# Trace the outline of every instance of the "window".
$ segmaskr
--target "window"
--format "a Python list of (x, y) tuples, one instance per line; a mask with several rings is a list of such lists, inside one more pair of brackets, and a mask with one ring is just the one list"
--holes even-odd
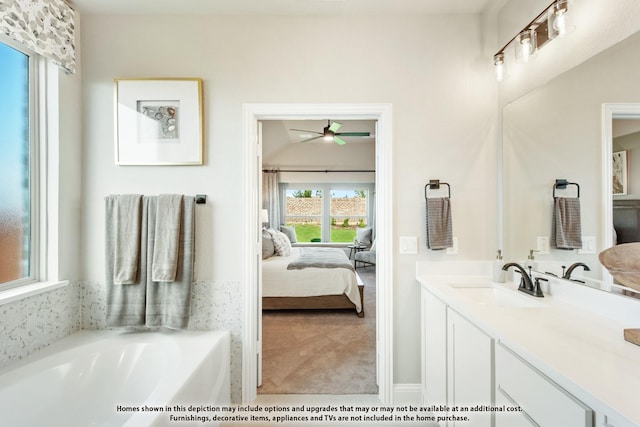
[(330, 234), (332, 242), (352, 242), (356, 236), (356, 228), (365, 228), (368, 222), (368, 206), (367, 189), (331, 189), (331, 202), (330, 206), (331, 226), (331, 230)]
[(284, 223), (295, 227), (298, 242), (324, 241), (351, 243), (356, 236), (357, 228), (362, 228), (369, 225), (373, 207), (369, 200), (373, 185), (330, 184), (303, 186), (295, 184), (285, 184), (284, 196)]
[(29, 54), (0, 41), (0, 153), (0, 220), (0, 288), (9, 287), (30, 281), (35, 277), (35, 267), (34, 258), (36, 251), (33, 241), (34, 237), (34, 207), (36, 198), (34, 173), (36, 162), (35, 135), (33, 123), (35, 104), (32, 96), (34, 76), (33, 57)]
[(301, 242), (322, 241), (323, 205), (323, 201), (322, 190), (318, 189), (290, 188), (285, 191), (285, 224), (295, 226), (297, 240)]

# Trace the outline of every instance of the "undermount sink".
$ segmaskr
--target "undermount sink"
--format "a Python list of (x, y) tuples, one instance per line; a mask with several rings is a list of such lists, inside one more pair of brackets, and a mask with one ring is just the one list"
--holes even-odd
[(500, 307), (525, 308), (537, 308), (544, 307), (544, 304), (530, 296), (518, 293), (518, 291), (496, 286), (489, 283), (484, 284), (472, 283), (449, 283), (449, 285), (463, 296), (478, 304), (499, 306)]

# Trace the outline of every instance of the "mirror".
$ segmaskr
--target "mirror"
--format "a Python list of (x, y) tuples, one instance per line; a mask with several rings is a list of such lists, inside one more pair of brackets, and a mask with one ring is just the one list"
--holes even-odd
[[(603, 280), (605, 289), (609, 289), (610, 277), (598, 260), (598, 253), (613, 244), (614, 217), (620, 222), (619, 215), (611, 213), (612, 207), (621, 203), (634, 205), (633, 211), (627, 210), (625, 221), (630, 224), (635, 220), (635, 228), (639, 226), (640, 184), (634, 177), (640, 173), (640, 157), (637, 162), (631, 148), (619, 148), (630, 142), (617, 139), (623, 135), (627, 139), (633, 139), (632, 134), (640, 130), (640, 114), (635, 117), (625, 114), (619, 115), (613, 107), (609, 108), (609, 123), (603, 120), (604, 104), (634, 103), (640, 113), (640, 96), (638, 78), (640, 71), (640, 33), (637, 33), (507, 105), (503, 108), (503, 226), (505, 259), (524, 261), (531, 250), (544, 249), (544, 238), (551, 236), (554, 184), (556, 179), (564, 179), (579, 184), (583, 250), (565, 250), (552, 247), (547, 251), (535, 253), (538, 271), (562, 275), (562, 266), (568, 266), (576, 262), (583, 262), (592, 268), (590, 272), (575, 271), (589, 283), (601, 288), (600, 281), (591, 283), (590, 279)], [(628, 191), (626, 195), (612, 196), (613, 151), (619, 152), (626, 151), (626, 172)], [(556, 190), (557, 196), (576, 197), (576, 187), (568, 186), (566, 190)], [(603, 140), (607, 127), (612, 141), (608, 146)], [(631, 129), (638, 126), (635, 132), (621, 129), (627, 127)], [(627, 229), (623, 234), (635, 233)], [(614, 137), (613, 131), (621, 133)]]

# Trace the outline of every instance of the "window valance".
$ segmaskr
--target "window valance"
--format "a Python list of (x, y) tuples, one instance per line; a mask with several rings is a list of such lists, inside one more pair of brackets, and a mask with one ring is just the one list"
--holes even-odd
[(74, 19), (75, 11), (62, 0), (0, 0), (0, 32), (33, 51), (48, 58), (71, 74), (76, 70), (75, 60), (75, 30)]

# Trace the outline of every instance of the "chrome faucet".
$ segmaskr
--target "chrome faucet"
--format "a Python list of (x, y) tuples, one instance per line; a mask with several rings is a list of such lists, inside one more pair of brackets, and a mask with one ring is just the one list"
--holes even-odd
[(514, 262), (510, 262), (505, 264), (502, 268), (502, 270), (507, 271), (511, 267), (516, 268), (521, 275), (521, 280), (519, 285), (518, 290), (526, 293), (533, 296), (538, 297), (545, 297), (541, 289), (540, 290), (540, 285), (539, 280), (547, 280), (545, 279), (535, 278), (535, 286), (532, 280), (530, 274), (527, 273), (523, 267), (518, 264)]
[(580, 262), (576, 262), (569, 267), (563, 275), (562, 277), (563, 279), (572, 280), (585, 283), (581, 281), (576, 279), (571, 279), (571, 275), (574, 269), (578, 267), (583, 267), (584, 271), (591, 271), (589, 267), (589, 266), (584, 263)]

